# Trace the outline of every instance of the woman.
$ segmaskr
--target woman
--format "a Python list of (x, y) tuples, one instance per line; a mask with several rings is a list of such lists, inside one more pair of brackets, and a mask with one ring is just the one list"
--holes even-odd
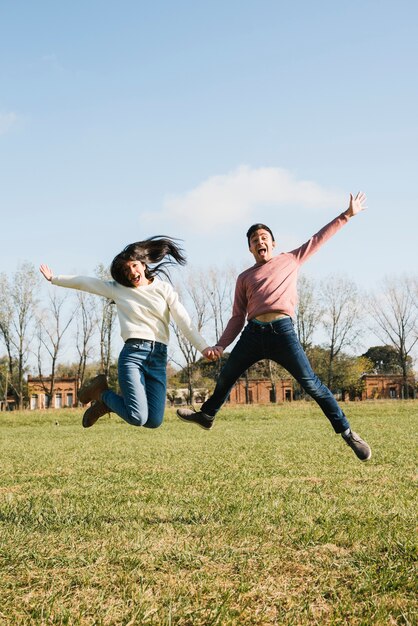
[(104, 375), (99, 375), (79, 390), (79, 398), (82, 403), (94, 402), (83, 416), (83, 427), (90, 427), (104, 414), (113, 411), (131, 425), (157, 428), (162, 424), (166, 400), (166, 370), (170, 315), (190, 342), (207, 358), (211, 359), (215, 356), (213, 350), (194, 327), (187, 312), (179, 300), (178, 295), (169, 282), (159, 279), (157, 275), (162, 274), (168, 277), (167, 266), (174, 264), (184, 265), (186, 260), (183, 252), (172, 239), (165, 237), (152, 237), (146, 240), (130, 244), (114, 258), (110, 268), (113, 280), (105, 281), (97, 278), (80, 276), (54, 276), (52, 270), (42, 263), (40, 270), (44, 277), (54, 285), (85, 291), (111, 299), (116, 304), (120, 325), (121, 335), (125, 343), (118, 360), (118, 374), (121, 396), (109, 389)]

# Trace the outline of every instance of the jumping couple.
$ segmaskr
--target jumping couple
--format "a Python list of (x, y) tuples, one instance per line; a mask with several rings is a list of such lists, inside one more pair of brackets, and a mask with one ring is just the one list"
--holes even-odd
[(209, 360), (218, 359), (244, 329), (220, 374), (213, 393), (199, 410), (183, 408), (177, 410), (178, 417), (210, 431), (213, 426), (215, 418), (237, 380), (252, 365), (261, 359), (271, 359), (285, 368), (318, 404), (334, 429), (362, 462), (371, 459), (371, 448), (350, 427), (348, 420), (329, 389), (316, 376), (298, 339), (293, 323), (297, 301), (297, 279), (300, 266), (353, 217), (365, 209), (366, 195), (360, 191), (355, 197), (350, 193), (349, 207), (301, 246), (289, 252), (273, 255), (276, 244), (272, 230), (266, 224), (253, 224), (247, 232), (248, 247), (256, 262), (237, 277), (232, 315), (216, 346), (210, 347), (193, 325), (176, 292), (168, 281), (159, 279), (159, 274), (168, 277), (167, 268), (172, 263), (184, 265), (186, 261), (183, 251), (171, 238), (155, 237), (129, 245), (113, 259), (110, 270), (113, 280), (105, 281), (93, 277), (55, 275), (47, 265), (40, 265), (40, 272), (54, 285), (86, 291), (109, 298), (116, 304), (124, 346), (118, 358), (118, 375), (122, 396), (109, 389), (104, 375), (99, 375), (79, 390), (79, 398), (82, 403), (92, 403), (83, 415), (83, 427), (91, 427), (103, 414), (114, 412), (131, 425), (156, 428), (162, 424), (166, 401), (166, 371), (170, 316), (193, 345)]

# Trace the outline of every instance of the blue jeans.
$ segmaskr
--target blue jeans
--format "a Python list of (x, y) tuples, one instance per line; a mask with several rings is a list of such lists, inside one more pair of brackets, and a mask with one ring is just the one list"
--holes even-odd
[(310, 396), (316, 401), (330, 422), (336, 433), (340, 433), (349, 428), (349, 423), (330, 390), (322, 383), (313, 371), (308, 359), (299, 341), (290, 316), (271, 323), (261, 324), (251, 321), (247, 324), (240, 338), (221, 371), (213, 395), (201, 406), (201, 411), (214, 417), (229, 396), (231, 390), (237, 380), (251, 365), (263, 359), (269, 359), (275, 361), (287, 370)]
[(130, 339), (125, 344), (119, 356), (118, 369), (119, 386), (122, 393), (122, 397), (111, 390), (103, 392), (101, 398), (106, 405), (128, 423), (135, 426), (143, 426), (147, 428), (156, 428), (160, 426), (163, 420), (166, 401), (166, 382), (167, 346), (163, 343), (139, 339)]

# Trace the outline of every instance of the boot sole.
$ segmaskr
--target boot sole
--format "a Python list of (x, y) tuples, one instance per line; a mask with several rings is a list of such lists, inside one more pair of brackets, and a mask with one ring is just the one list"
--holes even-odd
[(180, 420), (185, 422), (186, 423), (193, 424), (207, 431), (211, 430), (213, 426), (213, 422), (210, 426), (205, 426), (196, 421), (194, 421), (181, 417), (177, 412), (177, 416)]

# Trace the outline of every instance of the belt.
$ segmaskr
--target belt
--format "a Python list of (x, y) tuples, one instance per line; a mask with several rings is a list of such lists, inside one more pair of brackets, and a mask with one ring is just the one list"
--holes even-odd
[(280, 325), (280, 321), (281, 322), (285, 319), (291, 319), (289, 315), (285, 315), (270, 322), (260, 322), (259, 320), (253, 319), (248, 322), (249, 327), (250, 325), (251, 332), (255, 333), (271, 333), (276, 334), (276, 328), (279, 332)]
[(153, 344), (156, 343), (152, 340), (145, 339), (139, 338), (130, 338), (124, 342), (126, 343), (124, 344), (132, 344), (132, 343), (136, 344), (140, 344), (147, 343)]

